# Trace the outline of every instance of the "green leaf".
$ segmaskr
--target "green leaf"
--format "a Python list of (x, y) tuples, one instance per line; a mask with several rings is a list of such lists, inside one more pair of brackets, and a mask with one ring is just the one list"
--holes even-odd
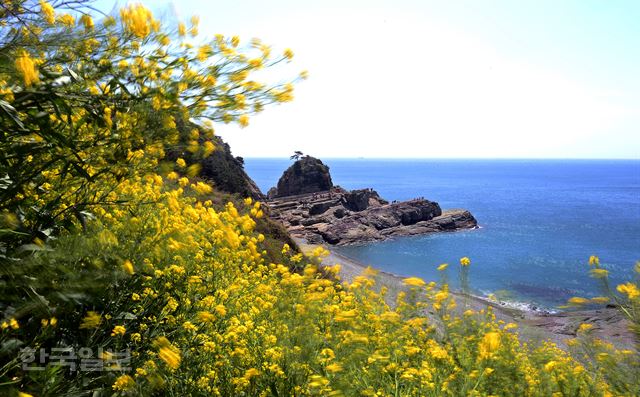
[(20, 119), (16, 110), (16, 109), (7, 102), (3, 100), (0, 100), (0, 109), (4, 113), (21, 129), (25, 129), (24, 125)]

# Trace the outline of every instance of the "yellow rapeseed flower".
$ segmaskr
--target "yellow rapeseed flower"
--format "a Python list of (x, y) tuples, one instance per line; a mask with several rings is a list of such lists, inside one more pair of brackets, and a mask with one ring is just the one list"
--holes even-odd
[(334, 363), (327, 365), (325, 368), (328, 372), (333, 373), (339, 372), (342, 371), (342, 367), (341, 365), (336, 363)]
[(263, 62), (261, 58), (253, 58), (248, 61), (248, 64), (251, 68), (258, 69), (262, 68), (263, 64)]
[(216, 305), (215, 309), (214, 309), (216, 313), (217, 314), (222, 317), (226, 315), (227, 313), (227, 311), (224, 305), (220, 304)]
[(463, 266), (469, 266), (471, 262), (469, 258), (468, 257), (464, 257), (460, 259), (460, 264)]
[(168, 338), (162, 336), (153, 341), (153, 345), (160, 350), (159, 351), (158, 355), (170, 368), (175, 369), (179, 366), (181, 360), (180, 353), (179, 349), (169, 342)]
[(145, 368), (136, 368), (136, 375), (134, 376), (138, 377), (142, 376), (146, 376), (148, 373)]
[(282, 254), (286, 254), (290, 252), (290, 247), (289, 245), (285, 243), (282, 248), (281, 252)]
[(212, 323), (215, 319), (216, 318), (214, 314), (206, 311), (202, 311), (198, 312), (197, 316), (200, 322), (208, 323)]
[(556, 367), (558, 363), (557, 362), (552, 360), (553, 361), (550, 361), (544, 365), (544, 369), (546, 372), (550, 372)]
[(448, 266), (449, 265), (445, 263), (440, 265), (437, 268), (438, 271), (444, 271)]
[(102, 321), (102, 318), (100, 314), (94, 311), (89, 311), (85, 317), (84, 318), (79, 328), (82, 329), (93, 329), (98, 327)]
[(125, 260), (122, 266), (123, 269), (127, 274), (131, 275), (135, 274), (134, 269), (132, 262), (129, 260)]
[(503, 329), (506, 331), (513, 329), (517, 329), (518, 327), (518, 325), (514, 323), (507, 323), (504, 327)]
[(591, 302), (597, 304), (605, 304), (609, 302), (609, 297), (601, 296), (597, 296), (599, 297), (595, 297), (591, 298)]
[(260, 371), (255, 368), (251, 368), (247, 370), (246, 369), (244, 376), (245, 379), (249, 380), (254, 377), (259, 375), (260, 373)]
[(593, 278), (605, 278), (607, 277), (609, 272), (607, 270), (600, 268), (594, 268), (590, 270), (590, 273)]
[(126, 329), (124, 326), (118, 325), (114, 327), (111, 333), (111, 336), (121, 336), (125, 334), (126, 333)]
[(179, 352), (176, 351), (170, 347), (162, 347), (159, 352), (158, 357), (164, 361), (170, 368), (175, 369), (179, 367), (181, 359)]
[(403, 281), (404, 284), (410, 286), (421, 287), (427, 284), (420, 278), (416, 277), (408, 277), (410, 278), (405, 278)]
[(197, 176), (200, 172), (202, 168), (201, 164), (197, 163), (196, 163), (187, 167), (186, 173), (189, 177), (193, 177)]
[(79, 21), (85, 28), (85, 30), (92, 30), (94, 27), (94, 22), (92, 18), (88, 15), (87, 14), (83, 14), (80, 18), (80, 21)]
[(112, 386), (113, 390), (120, 391), (126, 391), (130, 389), (134, 386), (135, 386), (135, 382), (133, 378), (131, 376), (127, 375), (121, 375), (121, 376), (117, 378)]
[(190, 321), (186, 321), (182, 324), (182, 328), (188, 331), (197, 331), (197, 327), (192, 323)]
[(197, 182), (196, 184), (192, 184), (191, 187), (194, 191), (200, 195), (210, 194), (213, 190), (213, 188), (209, 185), (203, 182)]
[(500, 337), (501, 339), (499, 332), (492, 331), (485, 334), (480, 342), (478, 346), (479, 352), (479, 357), (483, 359), (490, 357), (493, 353), (499, 349), (500, 345)]
[(18, 72), (22, 75), (25, 85), (28, 87), (40, 81), (38, 72), (37, 67), (37, 62), (31, 57), (29, 53), (25, 51), (21, 51), (17, 56), (15, 62), (15, 66)]
[(445, 359), (448, 357), (448, 353), (446, 349), (444, 348), (434, 340), (430, 339), (427, 343), (427, 346), (429, 354), (434, 358), (439, 359)]
[(593, 328), (593, 324), (584, 323), (580, 325), (578, 329), (578, 332), (586, 332), (592, 329)]
[(640, 297), (640, 291), (637, 286), (633, 283), (632, 282), (628, 282), (628, 283), (618, 285), (617, 287), (617, 291), (623, 294), (627, 295), (630, 300), (633, 300), (639, 297)]
[(46, 22), (50, 24), (54, 24), (55, 22), (55, 11), (52, 5), (47, 2), (42, 0), (40, 0), (39, 5), (40, 3), (41, 11)]
[(589, 301), (589, 300), (585, 298), (581, 297), (573, 297), (569, 299), (568, 303), (572, 305), (582, 305), (590, 302)]
[(149, 35), (152, 28), (153, 16), (150, 10), (149, 10), (140, 4), (132, 4), (120, 11), (121, 17), (126, 29), (137, 37), (142, 39)]
[(205, 141), (203, 145), (203, 157), (205, 157), (205, 158), (212, 154), (215, 150), (215, 145), (210, 141)]
[(58, 17), (59, 21), (65, 26), (70, 28), (75, 26), (75, 17), (69, 14), (63, 14)]

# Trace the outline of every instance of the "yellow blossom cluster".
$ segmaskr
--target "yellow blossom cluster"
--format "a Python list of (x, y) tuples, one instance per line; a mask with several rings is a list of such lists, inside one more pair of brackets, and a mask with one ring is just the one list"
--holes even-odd
[[(0, 28), (9, 43), (0, 38), (0, 56), (13, 62), (0, 72), (0, 99), (6, 102), (6, 116), (1, 121), (0, 157), (5, 159), (7, 189), (0, 190), (0, 210), (4, 219), (14, 220), (0, 226), (26, 233), (25, 240), (14, 241), (15, 248), (55, 224), (66, 224), (65, 228), (80, 227), (86, 222), (87, 208), (98, 202), (113, 202), (108, 193), (98, 194), (89, 190), (89, 186), (102, 185), (107, 193), (129, 176), (152, 171), (166, 163), (167, 150), (181, 153), (176, 162), (177, 169), (166, 174), (175, 178), (196, 176), (202, 168), (198, 161), (211, 155), (215, 150), (212, 121), (234, 122), (247, 127), (251, 114), (261, 111), (267, 105), (292, 100), (293, 85), (289, 83), (270, 84), (258, 80), (253, 72), (288, 59), (290, 51), (278, 57), (272, 56), (267, 45), (240, 47), (240, 38), (220, 36), (196, 48), (181, 37), (172, 42), (158, 19), (142, 4), (131, 4), (121, 10), (119, 17), (106, 17), (99, 21), (92, 18), (89, 8), (66, 14), (55, 7), (67, 8), (61, 3), (39, 1), (39, 7), (18, 7), (11, 13), (0, 13)], [(211, 192), (206, 184), (196, 182), (192, 187), (202, 195)], [(191, 19), (190, 34), (197, 34), (198, 17)], [(30, 210), (20, 216), (15, 215), (26, 208)], [(24, 167), (25, 163), (39, 167)]]
[(40, 81), (39, 74), (37, 67), (37, 60), (33, 59), (30, 54), (25, 51), (22, 51), (16, 55), (15, 65), (16, 69), (21, 75), (24, 81), (25, 86), (29, 87)]
[[(415, 278), (404, 279), (409, 291), (400, 294), (393, 306), (386, 301), (384, 291), (377, 288), (376, 272), (368, 270), (348, 284), (325, 278), (316, 265), (310, 264), (296, 272), (293, 262), (273, 263), (266, 261), (260, 234), (255, 231), (257, 218), (252, 213), (258, 203), (250, 199), (218, 209), (189, 189), (154, 175), (127, 179), (113, 192), (117, 196), (136, 196), (137, 204), (124, 208), (102, 204), (94, 209), (96, 218), (89, 226), (93, 237), (69, 236), (60, 242), (82, 241), (92, 250), (81, 255), (100, 252), (100, 258), (128, 258), (114, 261), (111, 270), (101, 260), (86, 264), (93, 272), (111, 271), (120, 285), (106, 288), (107, 302), (96, 311), (88, 311), (76, 326), (79, 333), (110, 335), (105, 348), (127, 347), (133, 351), (131, 372), (123, 373), (108, 385), (110, 389), (136, 394), (175, 391), (192, 395), (260, 395), (260, 390), (276, 388), (278, 395), (395, 395), (468, 395), (474, 390), (481, 395), (513, 393), (520, 395), (547, 395), (540, 390), (575, 395), (589, 395), (590, 391), (604, 393), (611, 387), (586, 370), (576, 371), (577, 362), (551, 344), (537, 348), (521, 343), (512, 324), (500, 326), (490, 310), (455, 315), (453, 298), (446, 287)], [(132, 274), (121, 263), (134, 263), (137, 271)], [(66, 258), (71, 267), (79, 254), (69, 253)], [(322, 257), (324, 253), (320, 248), (310, 256)], [(281, 250), (293, 258), (290, 246)], [(438, 309), (436, 318), (428, 313), (431, 308)]]

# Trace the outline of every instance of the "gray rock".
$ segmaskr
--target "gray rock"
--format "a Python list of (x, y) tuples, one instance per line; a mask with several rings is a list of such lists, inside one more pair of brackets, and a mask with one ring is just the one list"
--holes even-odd
[(305, 156), (298, 160), (284, 172), (277, 184), (277, 187), (269, 190), (268, 195), (269, 198), (274, 198), (298, 195), (310, 193), (328, 191), (334, 186), (329, 172), (329, 167), (324, 164), (321, 160), (310, 156)]
[(336, 203), (332, 201), (326, 201), (317, 203), (311, 205), (309, 209), (309, 215), (317, 215), (322, 214), (335, 205)]
[[(344, 245), (385, 239), (400, 236), (405, 236), (470, 229), (477, 227), (477, 221), (467, 210), (456, 210), (442, 211), (437, 203), (423, 199), (387, 204), (373, 191), (367, 194), (371, 200), (366, 209), (354, 210), (363, 206), (353, 206), (353, 197), (359, 197), (357, 202), (362, 204), (363, 191), (357, 191), (355, 195), (340, 188), (335, 188), (330, 191), (299, 196), (279, 198), (267, 202), (271, 209), (271, 213), (286, 226), (292, 235), (305, 238), (308, 242), (321, 240), (330, 244)], [(350, 210), (344, 206), (351, 201)], [(344, 197), (351, 194), (350, 198)]]
[(371, 206), (377, 206), (388, 203), (385, 200), (381, 199), (377, 192), (371, 189), (361, 189), (348, 192), (342, 197), (342, 204), (345, 208), (355, 212), (359, 211), (363, 211)]

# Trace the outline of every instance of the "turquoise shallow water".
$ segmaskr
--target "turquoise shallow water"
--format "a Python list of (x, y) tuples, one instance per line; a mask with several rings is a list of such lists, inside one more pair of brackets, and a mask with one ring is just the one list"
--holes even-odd
[[(640, 259), (640, 161), (627, 160), (361, 160), (328, 159), (323, 161), (329, 165), (334, 183), (348, 189), (372, 187), (388, 200), (404, 200), (421, 196), (439, 202), (442, 208), (467, 208), (474, 214), (482, 228), (471, 231), (403, 238), (382, 242), (338, 248), (341, 253), (388, 272), (408, 276), (420, 276), (427, 280), (438, 280), (440, 276), (435, 267), (442, 263), (450, 263), (449, 279), (455, 286), (457, 279), (456, 267), (460, 257), (467, 256), (473, 260), (470, 270), (471, 287), (478, 295), (497, 291), (514, 301), (529, 302), (541, 307), (551, 308), (563, 304), (571, 296), (593, 296), (599, 294), (597, 282), (588, 277), (588, 257), (596, 253), (611, 272), (613, 283), (631, 279), (634, 262)], [(274, 185), (281, 174), (292, 162), (285, 159), (246, 159), (246, 170), (264, 192)]]

